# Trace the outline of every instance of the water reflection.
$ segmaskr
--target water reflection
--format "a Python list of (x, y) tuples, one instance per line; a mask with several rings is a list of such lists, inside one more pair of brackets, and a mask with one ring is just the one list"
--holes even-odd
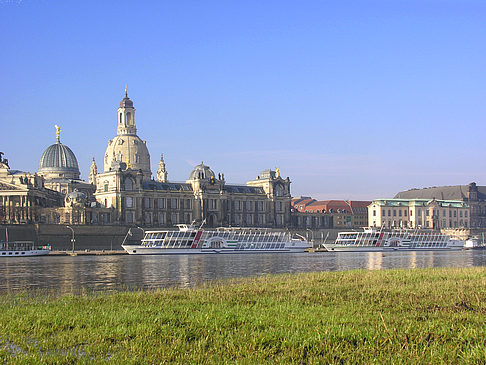
[(486, 250), (442, 252), (371, 252), (355, 253), (351, 252), (323, 253), (232, 255), (202, 255), (146, 256), (56, 256), (9, 258), (0, 258), (0, 293), (31, 289), (39, 289), (62, 293), (79, 293), (83, 291), (93, 291), (116, 290), (125, 288), (134, 289), (142, 289), (168, 287), (194, 287), (206, 282), (222, 279), (255, 276), (276, 273), (288, 273), (318, 271), (331, 271), (357, 269), (379, 270), (397, 268), (448, 267), (486, 266)]

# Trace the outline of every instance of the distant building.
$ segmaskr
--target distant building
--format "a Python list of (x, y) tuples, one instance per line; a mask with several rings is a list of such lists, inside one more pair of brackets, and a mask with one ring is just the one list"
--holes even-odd
[(168, 174), (162, 153), (155, 181), (150, 170), (150, 156), (146, 143), (137, 134), (134, 105), (126, 93), (117, 111), (117, 135), (109, 141), (104, 158), (104, 171), (98, 174), (96, 163), (92, 162), (90, 180), (96, 184), (95, 198), (100, 205), (112, 212), (109, 218), (114, 224), (132, 224), (148, 227), (152, 226), (161, 227), (196, 221), (210, 227), (227, 226), (285, 227), (290, 226), (290, 178), (283, 179), (278, 171), (265, 170), (254, 180), (242, 185), (229, 184), (222, 173), (216, 173), (208, 166), (202, 163), (194, 167), (187, 180), (182, 182), (171, 181), (166, 178)]
[(465, 202), (469, 206), (470, 226), (472, 228), (486, 228), (486, 186), (477, 186), (474, 182), (467, 185), (443, 186), (418, 189), (413, 189), (397, 193), (395, 197), (397, 199), (420, 199), (453, 200)]
[(45, 179), (41, 176), (17, 170), (10, 170), (8, 160), (2, 157), (3, 153), (0, 153), (0, 223), (38, 223), (42, 221), (42, 215), (45, 208), (54, 207), (59, 207), (62, 203), (63, 196), (59, 192), (48, 189), (44, 186)]
[(356, 201), (334, 200), (318, 201), (309, 197), (292, 198), (293, 218), (293, 226), (305, 228), (329, 228), (362, 227), (368, 226), (368, 213), (367, 206), (372, 202), (368, 201)]
[(439, 229), (454, 228), (470, 228), (470, 216), (468, 204), (462, 201), (452, 200), (420, 199), (376, 199), (368, 206), (368, 219), (371, 225), (375, 227), (396, 228), (430, 228)]

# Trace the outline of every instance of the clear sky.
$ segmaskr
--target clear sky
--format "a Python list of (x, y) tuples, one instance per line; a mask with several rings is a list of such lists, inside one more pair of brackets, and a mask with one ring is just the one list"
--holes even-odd
[(319, 199), (370, 199), (394, 196), (399, 191), (416, 187), (476, 183), (486, 185), (486, 1), (393, 0), (373, 1), (102, 1), (0, 0), (0, 134), (0, 151), (5, 152), (13, 169), (35, 172), (42, 152), (55, 141), (55, 123), (62, 126), (61, 140), (76, 153), (83, 180), (87, 178), (93, 155), (101, 171), (107, 142), (116, 134), (116, 111), (127, 83), (129, 97), (135, 102), (138, 136), (147, 141), (154, 174), (162, 151), (171, 181), (185, 181), (194, 165), (203, 161), (217, 173), (223, 172), (228, 183), (244, 183), (266, 169), (278, 167), (283, 177), (290, 176), (293, 196), (309, 195)]

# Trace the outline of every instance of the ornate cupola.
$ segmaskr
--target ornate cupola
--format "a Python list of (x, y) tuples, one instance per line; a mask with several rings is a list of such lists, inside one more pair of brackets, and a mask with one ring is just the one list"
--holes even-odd
[(120, 103), (120, 107), (118, 109), (118, 121), (117, 134), (120, 135), (127, 134), (131, 134), (136, 135), (137, 132), (135, 124), (135, 109), (131, 100), (127, 94), (127, 86), (125, 86), (125, 95)]
[(117, 112), (117, 135), (111, 140), (109, 140), (104, 159), (104, 172), (119, 170), (121, 166), (125, 166), (125, 169), (138, 170), (142, 171), (144, 180), (150, 180), (151, 176), (150, 163), (150, 156), (146, 145), (146, 141), (141, 140), (137, 134), (137, 130), (135, 124), (135, 109), (132, 102), (127, 94), (127, 89), (125, 86), (125, 95), (121, 102)]
[(157, 177), (157, 181), (162, 182), (167, 182), (167, 171), (165, 165), (164, 158), (163, 160), (163, 155), (161, 152), (161, 156), (160, 161), (158, 166)]

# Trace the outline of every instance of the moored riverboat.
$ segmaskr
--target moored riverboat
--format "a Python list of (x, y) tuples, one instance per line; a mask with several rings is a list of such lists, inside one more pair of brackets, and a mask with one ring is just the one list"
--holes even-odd
[(276, 231), (259, 228), (220, 228), (213, 230), (205, 230), (189, 225), (178, 225), (179, 230), (168, 230), (146, 231), (140, 244), (123, 243), (122, 246), (128, 254), (144, 254), (148, 255), (163, 254), (218, 254), (253, 253), (269, 253), (302, 252), (312, 247), (311, 243), (301, 238), (292, 238), (290, 232)]
[(464, 241), (460, 240), (452, 239), (449, 236), (433, 230), (405, 229), (379, 230), (373, 228), (358, 232), (340, 232), (337, 237), (335, 243), (323, 244), (328, 251), (396, 251), (405, 250), (409, 251), (413, 250), (417, 251), (436, 250), (461, 250), (464, 246)]
[(16, 257), (35, 256), (39, 256), (48, 255), (50, 251), (50, 245), (47, 245), (39, 247), (34, 245), (34, 242), (30, 241), (0, 241), (0, 257)]
[(484, 238), (484, 233), (482, 236), (482, 240), (477, 237), (471, 237), (465, 242), (464, 249), (470, 250), (471, 249), (475, 250), (478, 249), (486, 249), (486, 246)]

